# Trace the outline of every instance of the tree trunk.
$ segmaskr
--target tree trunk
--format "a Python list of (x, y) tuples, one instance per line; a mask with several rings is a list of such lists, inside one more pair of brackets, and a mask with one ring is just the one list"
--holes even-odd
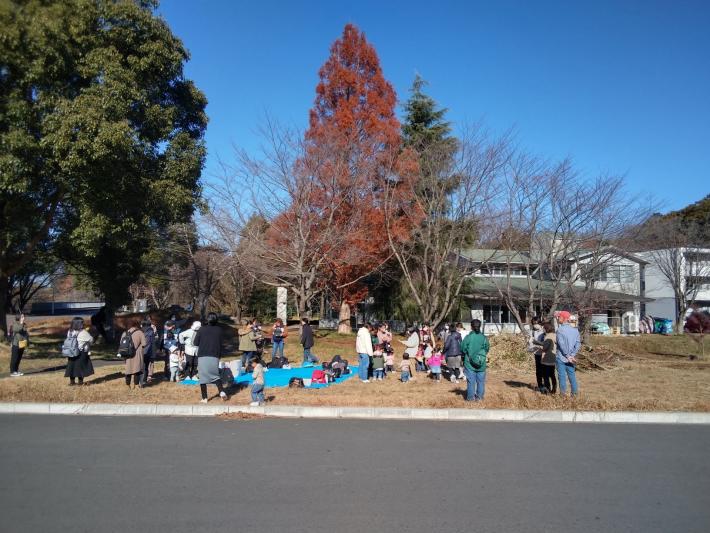
[(4, 274), (0, 276), (0, 331), (2, 331), (2, 340), (6, 339), (8, 334), (7, 317), (7, 308), (8, 302), (7, 300), (8, 284), (9, 286), (8, 279)]
[(345, 300), (341, 304), (339, 312), (339, 316), (338, 333), (344, 334), (348, 334), (352, 333), (352, 329), (350, 321), (351, 317), (351, 309), (349, 304)]

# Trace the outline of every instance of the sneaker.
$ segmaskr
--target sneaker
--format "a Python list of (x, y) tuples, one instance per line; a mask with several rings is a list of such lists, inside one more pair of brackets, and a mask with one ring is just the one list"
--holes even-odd
[(23, 373), (18, 371), (19, 372), (14, 372), (9, 375), (12, 377), (19, 377), (24, 375)]
[(457, 379), (455, 379), (454, 382), (455, 384), (459, 384), (459, 380)]
[(449, 378), (452, 383), (455, 383), (456, 381), (456, 379), (454, 375), (451, 375), (450, 378)]
[(220, 391), (220, 396), (224, 401), (228, 401), (229, 398), (227, 394), (223, 391), (221, 393)]
[(362, 383), (369, 383), (369, 380), (361, 380)]
[(204, 398), (206, 399), (202, 399), (201, 398), (200, 403), (206, 404), (208, 403), (208, 399)]
[(254, 407), (259, 406), (259, 402), (252, 402), (248, 405)]

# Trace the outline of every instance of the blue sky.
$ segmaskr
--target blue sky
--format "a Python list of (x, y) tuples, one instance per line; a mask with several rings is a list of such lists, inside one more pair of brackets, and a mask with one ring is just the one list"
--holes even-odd
[(231, 161), (234, 143), (253, 151), (259, 143), (255, 133), (266, 112), (280, 121), (304, 128), (314, 97), (318, 69), (328, 56), (330, 46), (348, 21), (358, 25), (378, 51), (384, 73), (404, 102), (416, 71), (429, 82), (428, 92), (448, 111), (454, 125), (483, 119), (492, 130), (503, 131), (514, 126), (519, 143), (533, 152), (555, 158), (570, 156), (587, 177), (600, 173), (625, 174), (630, 193), (653, 193), (662, 203), (662, 211), (677, 209), (710, 193), (710, 2), (704, 1), (495, 1), (360, 1), (356, 2), (312, 1), (163, 0), (159, 11), (192, 54), (185, 73), (207, 94), (210, 122), (207, 133), (208, 159), (203, 178), (208, 179), (219, 171), (218, 160)]

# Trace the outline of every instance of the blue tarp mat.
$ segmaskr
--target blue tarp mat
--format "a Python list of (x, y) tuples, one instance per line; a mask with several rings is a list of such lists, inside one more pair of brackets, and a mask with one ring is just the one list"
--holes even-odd
[[(298, 377), (305, 379), (310, 379), (314, 370), (318, 369), (322, 370), (322, 366), (319, 365), (311, 367), (299, 367), (288, 369), (269, 369), (265, 374), (265, 387), (287, 387), (291, 378)], [(246, 373), (236, 377), (234, 381), (238, 384), (252, 384), (252, 373)], [(335, 384), (342, 382), (357, 374), (358, 366), (349, 366), (351, 372), (335, 380)], [(184, 380), (179, 383), (186, 385), (196, 385), (200, 383), (196, 380)], [(324, 384), (314, 384), (307, 388), (323, 388), (329, 386)]]

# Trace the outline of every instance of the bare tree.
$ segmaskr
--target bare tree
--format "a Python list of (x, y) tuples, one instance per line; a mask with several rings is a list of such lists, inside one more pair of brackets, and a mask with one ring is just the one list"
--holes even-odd
[[(427, 153), (420, 153), (420, 168), (416, 180), (390, 180), (384, 204), (387, 236), (393, 253), (401, 267), (403, 275), (419, 310), (423, 321), (436, 327), (448, 316), (460, 293), (466, 277), (473, 272), (475, 265), (461, 258), (462, 252), (476, 241), (484, 218), (489, 211), (490, 202), (498, 192), (497, 186), (500, 172), (510, 153), (508, 137), (492, 139), (480, 127), (464, 132), (453, 154), (450, 146), (438, 143), (422, 148)], [(408, 239), (400, 238), (397, 222), (403, 211), (410, 220), (404, 227), (415, 227)], [(402, 192), (404, 197), (413, 199), (410, 206), (402, 206)]]
[(324, 143), (307, 146), (299, 132), (286, 129), (268, 121), (262, 131), (265, 143), (261, 157), (254, 158), (244, 150), (237, 149), (237, 161), (233, 167), (226, 168), (220, 184), (214, 187), (210, 220), (216, 239), (227, 249), (233, 252), (233, 257), (250, 276), (268, 285), (285, 287), (292, 291), (300, 316), (309, 316), (311, 304), (326, 288), (336, 291), (362, 280), (369, 272), (333, 287), (327, 287), (324, 280), (332, 279), (332, 264), (348, 261), (348, 253), (358, 253), (347, 246), (353, 236), (363, 225), (363, 213), (350, 207), (357, 205), (362, 177), (340, 168), (349, 164), (348, 159), (338, 156), (343, 147)]

